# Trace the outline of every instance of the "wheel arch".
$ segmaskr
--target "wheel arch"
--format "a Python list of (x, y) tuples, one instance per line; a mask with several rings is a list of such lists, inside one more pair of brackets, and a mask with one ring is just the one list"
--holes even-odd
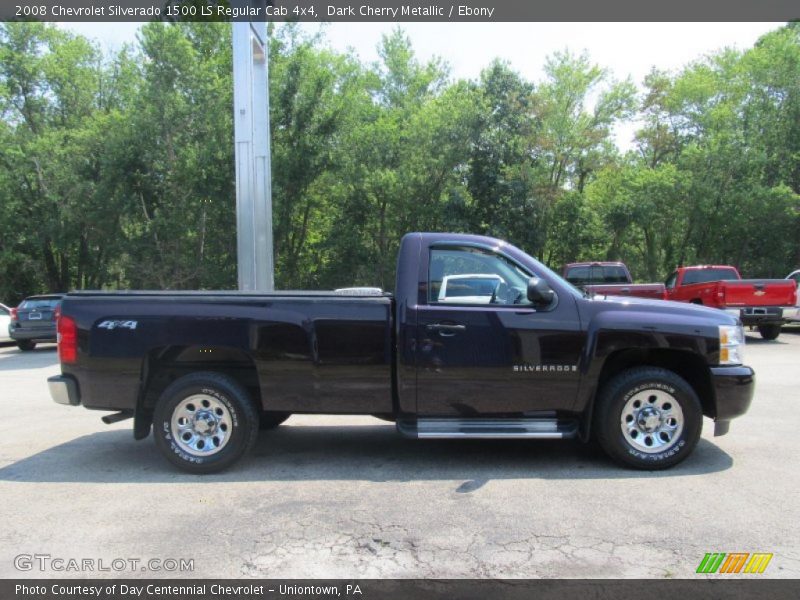
[(150, 431), (153, 413), (156, 403), (164, 390), (175, 380), (192, 372), (203, 371), (215, 372), (229, 376), (245, 388), (257, 411), (262, 412), (264, 408), (258, 371), (252, 357), (246, 352), (239, 348), (221, 345), (196, 345), (190, 344), (155, 347), (149, 350), (142, 361), (139, 391), (134, 417), (134, 438), (139, 439), (146, 438)]
[(684, 350), (659, 348), (636, 348), (619, 350), (612, 353), (605, 359), (593, 394), (582, 419), (581, 438), (587, 441), (591, 435), (592, 416), (596, 400), (604, 387), (612, 378), (626, 370), (637, 367), (653, 367), (662, 368), (673, 372), (685, 380), (697, 394), (704, 415), (714, 418), (716, 414), (716, 402), (710, 368), (699, 354)]

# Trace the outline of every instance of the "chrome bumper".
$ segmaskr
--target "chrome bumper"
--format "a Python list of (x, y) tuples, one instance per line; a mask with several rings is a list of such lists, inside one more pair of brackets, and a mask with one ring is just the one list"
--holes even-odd
[(76, 406), (80, 405), (80, 398), (77, 383), (71, 376), (58, 375), (48, 378), (48, 385), (51, 397), (53, 401), (59, 404), (72, 406)]

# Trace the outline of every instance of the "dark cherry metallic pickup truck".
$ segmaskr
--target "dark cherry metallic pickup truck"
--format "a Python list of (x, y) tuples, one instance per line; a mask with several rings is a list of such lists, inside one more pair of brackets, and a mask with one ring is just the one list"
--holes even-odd
[(152, 428), (157, 445), (167, 459), (189, 472), (206, 473), (226, 468), (253, 447), (259, 430), (279, 426), (291, 413), (368, 414), (395, 421), (400, 434), (416, 438), (595, 438), (610, 456), (631, 468), (660, 469), (677, 464), (689, 455), (700, 437), (703, 414), (715, 420), (715, 435), (726, 434), (731, 419), (747, 411), (754, 391), (754, 371), (742, 364), (743, 332), (737, 319), (718, 310), (678, 303), (627, 298), (589, 298), (527, 254), (499, 240), (480, 236), (414, 232), (401, 240), (395, 295), (365, 288), (325, 292), (74, 292), (65, 297), (58, 325), (61, 375), (48, 379), (52, 398), (59, 403), (118, 413), (103, 417), (107, 423), (133, 417), (135, 439), (145, 438)]

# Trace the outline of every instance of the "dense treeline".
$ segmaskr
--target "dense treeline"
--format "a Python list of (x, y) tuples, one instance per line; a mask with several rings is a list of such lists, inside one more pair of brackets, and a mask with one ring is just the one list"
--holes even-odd
[[(305, 37), (291, 24), (272, 31), (270, 53), (276, 283), (281, 288), (366, 284), (392, 288), (396, 247), (402, 234), (411, 230), (447, 230), (487, 233), (510, 240), (552, 266), (579, 259), (624, 259), (640, 279), (660, 279), (677, 263), (734, 263), (748, 275), (782, 276), (800, 264), (800, 24), (794, 23), (768, 34), (746, 52), (726, 50), (670, 74), (653, 69), (640, 92), (630, 81), (616, 81), (586, 56), (563, 52), (548, 57), (542, 81), (527, 81), (503, 62), (489, 63), (477, 81), (454, 81), (441, 61), (419, 62), (401, 30), (382, 39), (379, 62), (369, 65), (327, 48), (323, 39)], [(230, 26), (223, 24), (147, 24), (135, 44), (110, 57), (82, 37), (39, 22), (0, 25), (0, 298), (10, 304), (32, 292), (105, 287), (164, 288), (233, 288), (236, 280)], [(633, 119), (638, 125), (635, 149), (622, 155), (613, 142), (614, 126)]]

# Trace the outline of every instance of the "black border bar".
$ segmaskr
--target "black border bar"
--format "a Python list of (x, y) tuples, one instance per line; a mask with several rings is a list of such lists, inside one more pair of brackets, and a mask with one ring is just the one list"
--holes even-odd
[[(597, 600), (615, 600), (653, 598), (709, 599), (786, 600), (797, 598), (800, 579), (766, 579), (761, 576), (724, 576), (715, 578), (648, 580), (637, 579), (619, 580), (556, 580), (500, 579), (490, 580), (418, 579), (304, 580), (252, 579), (230, 580), (216, 579), (12, 579), (0, 580), (0, 597), (4, 600), (200, 600), (262, 600), (266, 599), (299, 600), (540, 600), (592, 599)], [(132, 592), (135, 587), (143, 592), (138, 595)], [(177, 588), (173, 593), (163, 591)]]
[(423, 0), (408, 2), (400, 0), (3, 0), (0, 4), (0, 20), (30, 20), (72, 22), (131, 22), (156, 20), (217, 21), (247, 20), (258, 21), (355, 22), (463, 22), (620, 21), (628, 22), (645, 21), (759, 21), (766, 22), (795, 20), (800, 18), (800, 2), (795, 0), (649, 0)]

